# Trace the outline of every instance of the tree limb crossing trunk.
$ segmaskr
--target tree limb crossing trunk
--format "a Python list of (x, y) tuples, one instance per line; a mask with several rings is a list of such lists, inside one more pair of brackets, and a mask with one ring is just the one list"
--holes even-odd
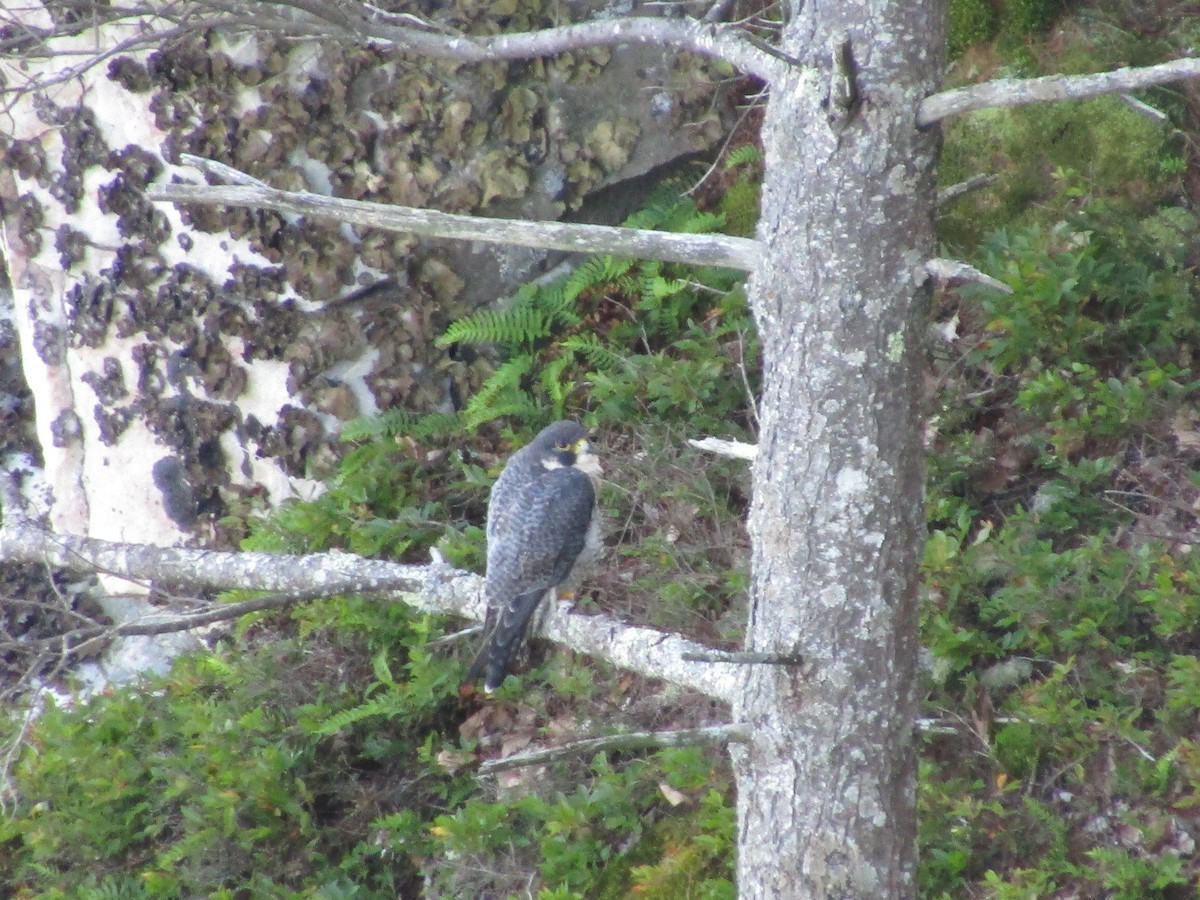
[(809, 65), (773, 88), (764, 131), (766, 172), (759, 235), (765, 251), (749, 288), (763, 343), (764, 389), (752, 512), (752, 603), (746, 650), (803, 657), (802, 667), (747, 666), (745, 691), (735, 703), (734, 721), (747, 727), (751, 742), (731, 747), (738, 787), (739, 842), (738, 893), (740, 898), (906, 898), (914, 896), (916, 853), (914, 718), (917, 645), (917, 565), (922, 539), (923, 476), (918, 386), (925, 317), (924, 262), (934, 255), (935, 166), (940, 138), (916, 129), (916, 109), (938, 84), (944, 29), (942, 4), (882, 0), (817, 4), (791, 0), (783, 50)]

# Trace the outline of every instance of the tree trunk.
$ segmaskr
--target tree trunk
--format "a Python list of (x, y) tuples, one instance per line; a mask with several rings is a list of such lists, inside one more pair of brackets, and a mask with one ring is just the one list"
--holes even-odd
[(754, 476), (752, 604), (746, 649), (803, 656), (803, 666), (750, 666), (734, 719), (748, 725), (752, 741), (732, 749), (739, 793), (739, 897), (912, 897), (915, 893), (915, 667), (917, 656), (917, 565), (922, 544), (923, 475), (919, 391), (926, 313), (923, 262), (934, 255), (935, 166), (940, 137), (915, 128), (917, 106), (936, 88), (942, 67), (944, 4), (871, 0), (837, 3), (792, 2), (782, 49), (804, 63), (773, 89), (764, 134), (767, 173), (759, 235), (765, 250), (750, 291), (762, 339), (764, 372), (760, 441)]

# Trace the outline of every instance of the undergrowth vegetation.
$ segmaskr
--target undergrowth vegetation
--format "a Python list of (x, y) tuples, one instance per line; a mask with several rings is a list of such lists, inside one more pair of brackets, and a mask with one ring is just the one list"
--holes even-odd
[[(966, 289), (936, 294), (929, 371), (929, 472), (923, 608), (925, 721), (921, 736), (921, 895), (930, 898), (1182, 898), (1196, 895), (1200, 763), (1200, 562), (1195, 551), (1200, 500), (1200, 306), (1196, 198), (1188, 196), (1186, 140), (1113, 100), (964, 118), (948, 128), (945, 183), (996, 169), (1000, 184), (942, 210), (945, 244), (1012, 288), (1012, 294)], [(708, 701), (545, 647), (486, 704), (459, 684), (475, 640), (430, 646), (459, 623), (360, 598), (333, 598), (290, 613), (249, 616), (208, 655), (184, 659), (167, 677), (44, 714), (25, 738), (0, 834), (0, 893), (20, 897), (733, 897), (733, 778), (719, 751), (617, 751), (477, 777), (477, 761), (614, 730), (650, 730), (722, 721), (723, 711)], [(557, 415), (577, 416), (595, 430), (604, 461), (608, 553), (578, 604), (727, 646), (738, 644), (745, 616), (747, 471), (744, 464), (694, 453), (684, 439), (704, 433), (754, 440), (757, 342), (737, 277), (725, 271), (602, 258), (521, 291), (510, 306), (453, 323), (442, 340), (495, 355), (494, 374), (457, 415), (418, 416), (398, 410), (345, 429), (342, 465), (323, 495), (252, 524), (247, 547), (295, 552), (335, 549), (422, 563), (434, 546), (453, 564), (481, 571), (486, 491), (508, 452)], [(993, 73), (1003, 52), (1014, 71), (1111, 65), (1127, 44), (1096, 41), (1077, 19), (1043, 42), (1031, 37), (1060, 6), (1035, 0), (998, 6), (961, 0), (951, 10), (987, 9), (983, 20), (959, 19), (959, 68)], [(757, 202), (758, 154), (747, 144), (694, 200), (669, 184), (633, 222), (643, 227), (747, 233)], [(1180, 129), (1197, 130), (1176, 96), (1153, 92)]]

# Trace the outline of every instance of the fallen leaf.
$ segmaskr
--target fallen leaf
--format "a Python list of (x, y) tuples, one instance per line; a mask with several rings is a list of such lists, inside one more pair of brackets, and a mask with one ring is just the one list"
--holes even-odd
[(468, 765), (474, 761), (474, 754), (466, 751), (446, 749), (439, 752), (436, 756), (437, 763), (447, 772), (451, 774)]
[(671, 806), (676, 807), (688, 800), (688, 796), (664, 782), (660, 782), (658, 786), (660, 791)]

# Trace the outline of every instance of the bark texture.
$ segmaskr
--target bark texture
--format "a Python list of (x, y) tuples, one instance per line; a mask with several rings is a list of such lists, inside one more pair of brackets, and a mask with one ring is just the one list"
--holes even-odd
[(733, 712), (753, 738), (732, 748), (739, 793), (739, 897), (913, 897), (915, 888), (915, 759), (912, 743), (917, 646), (916, 571), (921, 542), (923, 479), (918, 390), (925, 305), (925, 263), (933, 254), (938, 134), (917, 130), (917, 109), (937, 85), (942, 66), (943, 4), (877, 0), (841, 3), (791, 1), (782, 50), (805, 63), (773, 88), (764, 133), (767, 174), (759, 233), (764, 252), (749, 292), (763, 340), (764, 388), (750, 527), (753, 541), (752, 605), (747, 650), (802, 657), (803, 666), (748, 666), (746, 687)]

